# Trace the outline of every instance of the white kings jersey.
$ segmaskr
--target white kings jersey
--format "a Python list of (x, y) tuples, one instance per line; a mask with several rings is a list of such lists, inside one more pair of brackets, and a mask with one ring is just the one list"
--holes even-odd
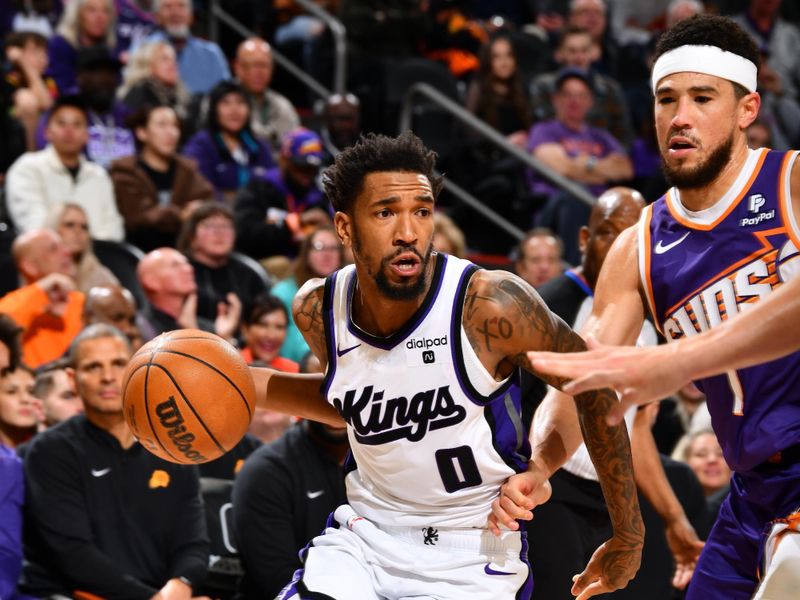
[(517, 370), (506, 380), (497, 382), (480, 362), (467, 339), (462, 324), (462, 312), (468, 281), (477, 268), (467, 261), (434, 252), (431, 259), (435, 265), (431, 286), (420, 308), (401, 329), (388, 337), (376, 337), (359, 329), (352, 320), (352, 300), (357, 278), (352, 264), (327, 277), (323, 310), (329, 363), (324, 385), (325, 396), (347, 422), (351, 453), (346, 465), (347, 499), (357, 513), (381, 525), (485, 528), (492, 502), (498, 495), (500, 485), (510, 476), (527, 468), (530, 451), (527, 432), (522, 424)]

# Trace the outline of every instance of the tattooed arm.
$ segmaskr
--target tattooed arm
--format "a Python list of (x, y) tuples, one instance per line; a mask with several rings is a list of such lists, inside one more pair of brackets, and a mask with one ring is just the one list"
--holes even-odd
[[(633, 475), (629, 441), (625, 425), (609, 426), (605, 420), (605, 415), (618, 398), (610, 389), (576, 396), (575, 401), (581, 430), (599, 478), (614, 529), (614, 536), (596, 551), (586, 570), (579, 577), (573, 589), (582, 598), (624, 587), (638, 570), (644, 533)], [(463, 324), (469, 341), (482, 363), (498, 380), (507, 376), (517, 367), (530, 368), (525, 352), (532, 348), (547, 348), (557, 352), (573, 352), (585, 349), (584, 341), (550, 311), (532, 288), (516, 276), (500, 271), (479, 271), (472, 277), (465, 300)], [(521, 518), (519, 506), (532, 509), (532, 500), (523, 496), (537, 486), (566, 460), (568, 443), (562, 437), (559, 426), (555, 426), (536, 444), (528, 473), (518, 477), (517, 497), (506, 497), (506, 489), (495, 504), (495, 515), (505, 515), (500, 520), (511, 529), (517, 528), (515, 518)], [(565, 382), (562, 378), (544, 377), (548, 384), (560, 388)], [(526, 482), (532, 482), (526, 490)]]
[[(304, 375), (284, 373), (273, 369), (250, 367), (255, 382), (258, 405), (264, 408), (340, 427), (345, 423), (334, 408), (327, 403), (320, 390), (323, 379), (318, 375)], [(313, 279), (306, 283), (297, 293), (292, 306), (295, 323), (303, 334), (312, 351), (319, 359), (323, 368), (327, 365), (327, 355), (322, 315), (322, 301), (324, 290), (324, 279)]]

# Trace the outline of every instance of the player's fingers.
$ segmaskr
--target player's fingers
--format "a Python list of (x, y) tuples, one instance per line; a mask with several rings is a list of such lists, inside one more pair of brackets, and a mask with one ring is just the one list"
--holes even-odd
[(569, 394), (574, 395), (588, 391), (606, 387), (615, 388), (614, 376), (615, 372), (611, 371), (595, 371), (585, 375), (576, 377), (575, 379), (564, 386), (563, 391)]
[(506, 497), (507, 498), (516, 505), (525, 509), (531, 509), (534, 505), (533, 501), (515, 485), (506, 482), (501, 488), (501, 498)]
[(488, 528), (492, 534), (499, 537), (501, 533), (497, 520), (494, 514), (490, 514), (488, 520)]
[(581, 573), (573, 576), (573, 585), (571, 591), (572, 595), (577, 595), (580, 593), (592, 583), (600, 579), (600, 573), (595, 566), (594, 562), (590, 561), (585, 570)]
[(675, 573), (672, 582), (673, 587), (680, 589), (684, 589), (688, 584), (692, 576), (694, 569), (694, 564), (689, 565), (683, 564), (676, 567)]
[(497, 523), (505, 526), (509, 529), (514, 530), (518, 529), (518, 524), (514, 518), (509, 515), (501, 505), (499, 497), (492, 502), (492, 511)]
[(531, 511), (521, 507), (506, 496), (501, 496), (499, 499), (501, 506), (508, 515), (514, 520), (518, 519), (529, 520), (533, 519)]
[(606, 418), (607, 425), (614, 426), (619, 425), (619, 423), (623, 421), (625, 413), (629, 405), (630, 404), (623, 400), (619, 403), (614, 405), (610, 410)]
[(585, 600), (593, 596), (606, 593), (613, 591), (614, 590), (603, 583), (602, 577), (590, 584), (577, 596), (576, 600)]

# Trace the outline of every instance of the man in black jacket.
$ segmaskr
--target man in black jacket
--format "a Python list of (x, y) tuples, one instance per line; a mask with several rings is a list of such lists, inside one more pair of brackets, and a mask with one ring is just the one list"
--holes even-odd
[(321, 533), (334, 509), (345, 502), (344, 476), (341, 465), (349, 448), (346, 431), (310, 421), (303, 421), (285, 433), (280, 439), (255, 451), (246, 461), (235, 482), (233, 492), (234, 520), (237, 542), (245, 572), (240, 588), (241, 597), (248, 599), (274, 598), (301, 565), (298, 553), (312, 538)]
[(208, 543), (196, 467), (172, 464), (154, 456), (137, 443), (124, 420), (121, 397), (123, 374), (131, 355), (128, 337), (109, 325), (97, 324), (85, 328), (72, 343), (69, 354), (74, 369), (71, 373), (86, 411), (37, 436), (27, 452), (24, 465), (27, 494), (25, 510), (23, 592), (38, 597), (58, 596), (140, 600), (190, 600), (193, 587), (205, 577), (208, 559)]

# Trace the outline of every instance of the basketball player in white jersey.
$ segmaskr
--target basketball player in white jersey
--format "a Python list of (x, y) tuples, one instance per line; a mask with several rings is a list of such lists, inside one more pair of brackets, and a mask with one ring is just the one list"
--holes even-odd
[[(757, 308), (800, 276), (800, 153), (747, 148), (746, 129), (756, 119), (761, 104), (757, 86), (759, 51), (747, 33), (729, 19), (707, 15), (684, 20), (659, 38), (652, 77), (656, 129), (665, 172), (673, 187), (645, 210), (638, 225), (623, 232), (612, 247), (599, 279), (593, 312), (584, 330), (606, 345), (631, 345), (647, 309), (668, 341), (679, 341), (718, 328), (741, 312), (758, 310), (769, 330), (777, 331), (767, 310)], [(800, 584), (800, 351), (769, 362), (732, 370), (749, 362), (734, 358), (724, 375), (713, 376), (715, 360), (700, 359), (698, 385), (705, 392), (712, 422), (726, 460), (734, 470), (730, 494), (723, 502), (690, 583), (686, 599), (795, 600)], [(522, 512), (513, 505), (524, 497), (519, 487), (533, 488), (529, 475), (516, 475), (502, 489), (507, 501), (492, 517), (502, 523)], [(776, 359), (789, 334), (783, 331), (762, 355)], [(702, 343), (706, 352), (727, 354), (742, 348), (710, 347)], [(555, 412), (570, 407), (564, 395), (550, 406)]]
[[(336, 510), (324, 532), (302, 551), (303, 566), (279, 597), (367, 600), (412, 598), (473, 599), (528, 598), (532, 584), (527, 559), (527, 542), (516, 521), (494, 537), (486, 523), (502, 482), (524, 470), (548, 471), (559, 464), (537, 464), (542, 448), (531, 450), (520, 416), (521, 401), (514, 382), (528, 350), (574, 351), (585, 348), (583, 341), (547, 309), (534, 290), (512, 273), (482, 271), (467, 261), (432, 252), (433, 210), (442, 180), (434, 174), (435, 156), (410, 132), (396, 138), (369, 136), (339, 155), (326, 176), (326, 192), (334, 207), (337, 233), (354, 255), (355, 263), (326, 278), (309, 281), (298, 293), (293, 306), (295, 319), (315, 355), (327, 366), (322, 393), (346, 421), (353, 455), (346, 467), (347, 504)], [(608, 427), (603, 417), (617, 398), (608, 390), (577, 397), (576, 405), (608, 506), (614, 535), (598, 549), (572, 589), (582, 599), (624, 586), (638, 570), (643, 534), (625, 427)], [(544, 484), (528, 503), (524, 518), (531, 518), (530, 509), (550, 495)], [(290, 383), (269, 388), (277, 404), (286, 402)], [(562, 442), (555, 432), (545, 442), (549, 456), (558, 454)], [(308, 399), (302, 411), (315, 414)], [(563, 380), (548, 378), (550, 384), (561, 387)], [(265, 378), (256, 378), (261, 396)]]

